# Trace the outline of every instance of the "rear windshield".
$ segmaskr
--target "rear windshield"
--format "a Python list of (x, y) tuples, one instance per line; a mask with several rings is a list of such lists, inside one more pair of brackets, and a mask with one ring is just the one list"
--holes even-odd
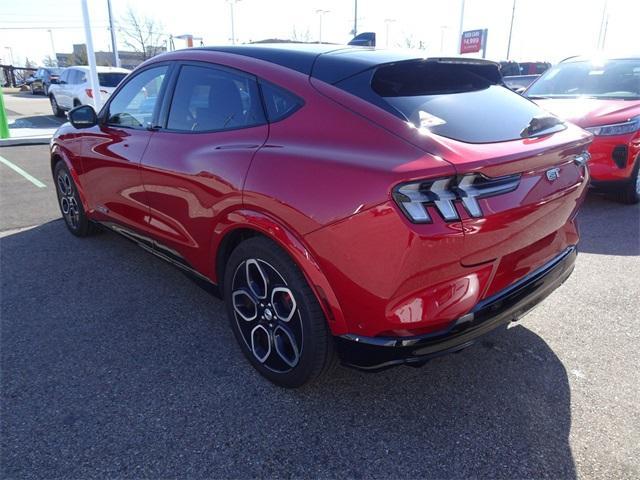
[(98, 73), (99, 80), (99, 84), (104, 87), (115, 87), (126, 77), (127, 73), (118, 73), (113, 72), (113, 73)]
[(568, 98), (583, 97), (609, 99), (640, 100), (640, 59), (629, 59), (627, 60), (612, 60), (604, 62), (581, 61), (560, 64), (545, 73), (525, 94), (530, 97), (541, 98)]
[[(492, 64), (480, 64), (427, 61), (413, 61), (381, 66), (369, 75), (368, 94), (362, 83), (364, 78), (359, 80), (352, 78), (336, 85), (386, 109), (417, 128), (426, 129), (438, 135), (469, 143), (489, 143), (507, 141), (554, 132), (566, 128), (560, 120), (556, 119), (529, 100), (523, 98), (503, 85), (498, 68)], [(543, 119), (542, 123), (534, 118)]]

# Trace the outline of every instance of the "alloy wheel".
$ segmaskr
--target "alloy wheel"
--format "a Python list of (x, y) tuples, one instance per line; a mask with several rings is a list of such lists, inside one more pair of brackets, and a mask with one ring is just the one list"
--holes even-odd
[(301, 316), (293, 293), (280, 273), (270, 264), (262, 260), (253, 258), (243, 261), (237, 268), (232, 279), (232, 303), (235, 320), (246, 346), (258, 362), (274, 372), (282, 373), (290, 371), (298, 364), (302, 350), (303, 329)]
[(57, 186), (59, 199), (62, 213), (69, 226), (74, 230), (78, 228), (80, 223), (80, 212), (76, 195), (70, 176), (66, 171), (63, 170), (58, 173), (57, 180)]

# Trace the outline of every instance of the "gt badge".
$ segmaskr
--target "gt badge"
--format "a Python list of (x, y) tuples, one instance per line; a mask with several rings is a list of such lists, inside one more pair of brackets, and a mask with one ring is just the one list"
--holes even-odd
[(558, 179), (559, 177), (560, 169), (558, 168), (553, 168), (546, 171), (546, 176), (548, 180), (552, 182)]

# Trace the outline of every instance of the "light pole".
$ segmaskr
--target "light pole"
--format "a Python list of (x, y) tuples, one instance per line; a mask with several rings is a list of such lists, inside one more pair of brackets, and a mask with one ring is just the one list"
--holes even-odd
[(112, 13), (111, 0), (107, 0), (108, 11), (109, 27), (111, 38), (112, 47), (112, 51), (114, 56), (114, 63), (116, 67), (121, 67), (121, 63), (119, 57), (116, 38), (116, 35), (113, 23), (113, 17)]
[(352, 34), (354, 37), (357, 35), (357, 27), (358, 7), (358, 0), (354, 0), (354, 25), (353, 29)]
[(459, 24), (458, 37), (456, 41), (455, 52), (456, 54), (460, 54), (460, 47), (462, 38), (463, 30), (464, 16), (465, 4), (465, 0), (461, 0), (461, 8), (460, 19)]
[(322, 25), (323, 15), (330, 12), (329, 10), (317, 9), (316, 12), (319, 16), (319, 38), (318, 43), (321, 44), (322, 42)]
[(48, 31), (50, 38), (51, 47), (53, 55), (52, 59), (55, 63), (56, 68), (58, 65), (57, 57), (56, 52), (54, 41), (53, 32), (52, 34), (52, 29), (48, 29)]
[(510, 56), (510, 52), (512, 35), (514, 21), (516, 6), (516, 0), (513, 0), (513, 4), (511, 20), (509, 33), (508, 42), (508, 46), (507, 51), (506, 60), (509, 60)]
[(386, 42), (385, 46), (388, 48), (389, 46), (389, 26), (390, 24), (395, 22), (397, 20), (388, 18), (384, 20), (385, 24)]
[(10, 63), (13, 67), (14, 61), (14, 59), (12, 49), (10, 46), (6, 46), (5, 49), (9, 51), (10, 57)]
[(235, 36), (235, 32), (234, 11), (234, 6), (239, 0), (228, 0), (230, 7), (231, 30), (231, 41), (232, 45), (235, 45), (236, 40)]

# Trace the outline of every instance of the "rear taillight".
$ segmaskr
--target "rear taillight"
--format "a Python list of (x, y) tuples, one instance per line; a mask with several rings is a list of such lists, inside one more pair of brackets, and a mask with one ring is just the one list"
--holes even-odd
[(464, 176), (414, 182), (402, 184), (395, 187), (392, 194), (395, 201), (409, 219), (415, 223), (431, 223), (432, 219), (428, 211), (428, 207), (434, 207), (445, 221), (455, 221), (460, 219), (455, 206), (455, 201), (460, 201), (470, 216), (475, 218), (482, 217), (483, 213), (477, 199), (508, 193), (518, 188), (520, 180), (520, 174), (496, 178), (489, 178), (479, 174), (469, 174)]
[[(93, 93), (92, 89), (88, 88), (90, 89), (85, 89), (85, 91), (87, 95), (89, 98), (93, 98)], [(109, 92), (105, 90), (101, 89), (100, 90), (101, 94), (108, 94)]]

